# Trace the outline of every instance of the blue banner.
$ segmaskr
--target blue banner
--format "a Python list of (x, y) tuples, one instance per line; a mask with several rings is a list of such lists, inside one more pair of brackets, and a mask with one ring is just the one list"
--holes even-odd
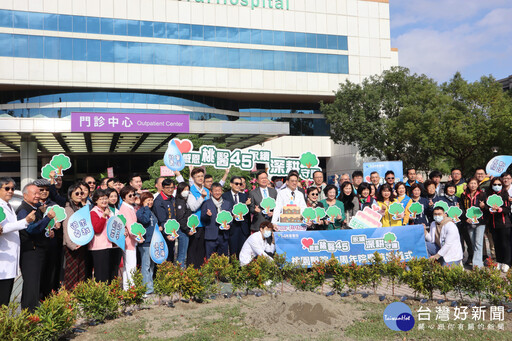
[(78, 245), (83, 246), (87, 244), (93, 239), (94, 235), (94, 231), (91, 220), (90, 213), (90, 209), (88, 204), (77, 211), (69, 218), (67, 227), (69, 236), (72, 242)]
[(119, 216), (114, 216), (109, 219), (107, 223), (107, 236), (110, 241), (120, 247), (124, 252), (125, 248), (125, 225)]
[(167, 260), (168, 255), (169, 251), (165, 240), (156, 223), (154, 229), (150, 245), (150, 256), (154, 263), (160, 264)]
[(342, 264), (347, 264), (353, 261), (358, 264), (362, 264), (371, 260), (375, 252), (381, 253), (385, 262), (391, 253), (399, 255), (401, 259), (406, 261), (416, 257), (427, 257), (424, 230), (423, 225), (377, 228), (350, 230), (308, 231), (286, 232), (275, 232), (276, 253), (286, 253), (287, 261), (309, 267), (316, 262), (330, 259), (332, 255)]
[(506, 172), (508, 168), (512, 162), (512, 156), (501, 155), (495, 157), (489, 161), (486, 167), (486, 171), (489, 176), (500, 177), (502, 173)]
[(390, 170), (394, 172), (395, 176), (395, 183), (397, 182), (404, 181), (403, 168), (403, 161), (385, 161), (383, 162), (377, 162), (363, 163), (363, 171), (364, 181), (370, 183), (370, 174), (377, 171), (381, 179), (380, 180), (380, 184), (383, 184), (385, 181), (385, 173)]

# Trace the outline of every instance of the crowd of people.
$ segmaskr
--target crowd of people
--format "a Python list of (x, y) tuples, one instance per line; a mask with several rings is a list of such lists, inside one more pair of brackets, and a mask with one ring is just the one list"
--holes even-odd
[[(51, 180), (39, 179), (23, 188), (23, 202), (16, 212), (10, 204), (16, 184), (12, 178), (0, 178), (0, 204), (6, 216), (0, 227), (0, 304), (8, 304), (14, 282), (20, 267), (23, 280), (21, 306), (33, 311), (43, 297), (61, 286), (72, 289), (78, 282), (91, 278), (108, 282), (122, 275), (124, 288), (128, 289), (134, 269), (140, 268), (148, 295), (153, 293), (153, 279), (155, 265), (150, 255), (150, 243), (156, 228), (162, 231), (167, 220), (174, 219), (180, 224), (177, 238), (167, 234), (165, 238), (169, 251), (167, 261), (175, 261), (183, 267), (191, 265), (198, 268), (214, 253), (237, 257), (244, 266), (257, 256), (272, 257), (276, 249), (274, 235), (283, 207), (292, 202), (302, 210), (308, 207), (339, 207), (341, 213), (332, 221), (325, 219), (307, 223), (306, 230), (325, 230), (348, 229), (352, 218), (367, 207), (380, 212), (382, 227), (414, 225), (424, 225), (428, 255), (447, 265), (462, 263), (464, 250), (468, 253), (467, 266), (483, 266), (485, 259), (494, 256), (500, 268), (506, 273), (511, 263), (510, 206), (512, 199), (512, 176), (506, 172), (500, 177), (488, 178), (484, 169), (478, 168), (473, 178), (464, 180), (460, 169), (452, 169), (448, 183), (440, 183), (443, 175), (440, 171), (432, 171), (425, 182), (419, 178), (415, 169), (407, 169), (407, 181), (396, 182), (394, 172), (388, 171), (382, 180), (377, 172), (370, 174), (370, 183), (365, 182), (361, 170), (334, 178), (334, 184), (326, 184), (323, 172), (314, 172), (313, 182), (301, 181), (297, 171), (291, 171), (285, 179), (270, 180), (267, 171), (258, 171), (252, 180), (237, 176), (229, 177), (229, 190), (223, 190), (229, 171), (217, 182), (201, 168), (191, 168), (188, 182), (178, 171), (175, 178), (159, 177), (154, 184), (157, 190), (155, 195), (142, 188), (142, 178), (135, 173), (125, 185), (116, 178), (106, 178), (98, 181), (91, 175), (71, 185), (64, 194), (61, 179), (52, 174)], [(72, 242), (67, 231), (68, 221), (72, 214), (84, 206), (89, 206), (94, 236), (89, 245), (81, 246)], [(124, 251), (108, 239), (106, 226), (109, 218), (122, 214), (126, 220), (126, 246)], [(245, 203), (250, 211), (241, 219), (235, 219), (225, 227), (216, 221), (220, 211), (231, 211), (237, 203)], [(67, 218), (48, 232), (47, 227), (56, 214), (47, 207), (58, 205), (65, 209)], [(436, 205), (440, 200), (449, 206), (458, 206), (463, 212), (458, 223), (448, 217), (443, 206)], [(129, 232), (129, 227), (136, 221), (146, 228), (146, 233), (141, 240)], [(479, 207), (484, 214), (476, 221), (464, 215), (473, 206)], [(259, 204), (267, 197), (276, 199), (276, 208), (268, 212)], [(504, 203), (501, 207), (487, 205), (487, 198), (495, 194), (501, 196)], [(400, 203), (405, 210), (397, 218), (388, 211), (393, 203)], [(187, 223), (191, 215), (197, 215), (200, 224), (193, 230)], [(410, 212), (410, 206), (417, 203), (423, 207), (421, 211)]]

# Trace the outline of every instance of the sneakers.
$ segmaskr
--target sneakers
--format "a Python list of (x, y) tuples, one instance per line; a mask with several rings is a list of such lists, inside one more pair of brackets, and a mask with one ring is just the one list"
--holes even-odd
[(510, 266), (506, 264), (502, 264), (501, 269), (501, 270), (503, 273), (507, 273), (508, 272), (510, 267), (508, 267)]
[(502, 265), (501, 263), (497, 263), (496, 268), (498, 270), (500, 270)]

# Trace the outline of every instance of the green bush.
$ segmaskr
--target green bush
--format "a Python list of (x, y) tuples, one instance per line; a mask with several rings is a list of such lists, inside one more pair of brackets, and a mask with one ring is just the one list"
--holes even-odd
[(274, 284), (275, 277), (277, 270), (276, 264), (268, 257), (263, 256), (259, 256), (251, 262), (243, 267), (242, 266), (242, 270), (243, 276), (246, 282), (245, 284), (246, 290), (258, 289), (263, 290), (269, 290), (267, 284)]
[(22, 341), (29, 340), (33, 340), (37, 334), (37, 329), (40, 322), (39, 316), (30, 313), (26, 310), (22, 310), (18, 314), (19, 304), (14, 302), (6, 306), (0, 306), (0, 340), (18, 340)]
[(401, 260), (401, 258), (394, 253), (391, 253), (391, 258), (388, 255), (387, 262), (383, 264), (383, 272), (385, 277), (389, 280), (389, 284), (391, 284), (392, 290), (392, 295), (395, 295), (395, 286), (403, 283), (403, 277), (405, 270), (406, 266), (405, 262)]
[(44, 300), (36, 310), (35, 313), (40, 320), (35, 329), (36, 333), (34, 339), (39, 340), (55, 340), (70, 331), (77, 319), (78, 313), (78, 304), (76, 299), (72, 293), (62, 288), (58, 293), (54, 292)]
[(93, 279), (86, 280), (88, 281), (78, 283), (73, 291), (81, 310), (81, 315), (85, 318), (100, 321), (117, 317), (119, 314), (120, 302), (119, 298), (107, 283), (103, 282), (97, 282)]
[(180, 291), (181, 270), (180, 267), (171, 262), (165, 262), (157, 266), (156, 275), (154, 281), (154, 291), (159, 297), (166, 296), (172, 296), (179, 293)]

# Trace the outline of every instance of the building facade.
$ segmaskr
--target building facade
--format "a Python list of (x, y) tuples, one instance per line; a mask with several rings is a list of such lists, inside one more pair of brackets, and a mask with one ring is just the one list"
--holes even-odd
[[(256, 144), (271, 149), (278, 156), (298, 156), (307, 149), (321, 157), (328, 173), (360, 168), (354, 147), (334, 145), (329, 138), (329, 127), (319, 109), (319, 101), (332, 101), (339, 84), (348, 80), (356, 82), (398, 64), (398, 53), (390, 46), (389, 0), (69, 0), (0, 0), (0, 148), (1, 158), (0, 173), (7, 172), (18, 165), (22, 180), (37, 177), (38, 168), (53, 154), (64, 152), (74, 158), (73, 176), (102, 171), (114, 160), (126, 163), (123, 169), (138, 170), (136, 166), (145, 167), (161, 157), (170, 138), (184, 135), (173, 133), (121, 132), (114, 129), (108, 132), (76, 132), (71, 129), (70, 113), (188, 114), (190, 121), (190, 133), (198, 135), (204, 142), (223, 141), (231, 147), (245, 148)], [(85, 157), (95, 155), (94, 161)]]

